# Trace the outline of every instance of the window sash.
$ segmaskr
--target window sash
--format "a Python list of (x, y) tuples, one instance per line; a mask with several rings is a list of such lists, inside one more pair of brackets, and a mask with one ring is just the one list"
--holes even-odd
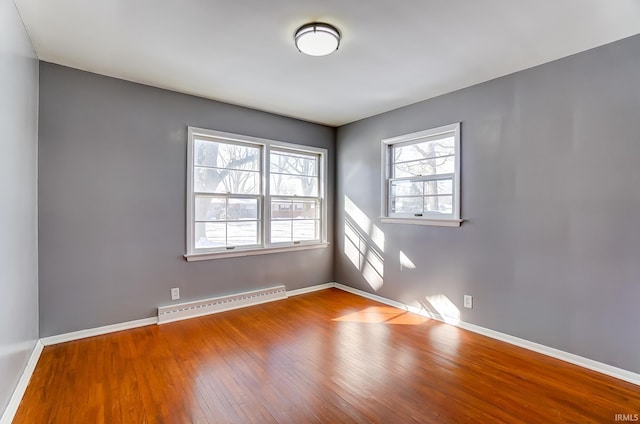
[[(391, 169), (390, 176), (392, 178), (396, 178), (403, 171), (408, 172), (402, 168), (406, 168), (408, 169), (413, 165), (418, 165), (430, 163), (437, 163), (438, 160), (445, 161), (451, 157), (453, 160), (453, 164), (455, 170), (455, 162), (456, 154), (452, 154), (437, 156), (429, 156), (410, 160), (400, 161), (395, 161), (396, 153), (395, 155), (396, 148), (401, 146), (395, 145), (389, 145), (389, 153)], [(446, 172), (438, 172), (438, 166), (436, 165), (435, 172), (418, 174), (402, 178), (410, 178), (428, 176), (436, 176), (450, 174)], [(451, 134), (445, 134), (444, 136), (435, 138), (430, 141), (435, 142), (441, 139), (446, 139), (451, 138)], [(401, 147), (406, 147), (423, 143), (423, 139), (413, 143), (404, 144)]]
[[(322, 199), (318, 197), (278, 196), (271, 196), (269, 203), (270, 220), (269, 241), (271, 245), (273, 245), (315, 243), (322, 241)], [(306, 204), (312, 204), (314, 207), (314, 216), (295, 216), (293, 208), (294, 204)], [(292, 206), (290, 216), (287, 216), (286, 212), (281, 215), (273, 213), (273, 205), (280, 204), (284, 205), (289, 204)], [(308, 224), (313, 223), (313, 237), (300, 237), (300, 234), (305, 235), (304, 229), (296, 234), (296, 228), (300, 229), (304, 223)], [(283, 232), (285, 223), (290, 224), (290, 236), (286, 238)]]
[[(442, 175), (425, 176), (412, 178), (402, 178), (398, 179), (392, 178), (388, 180), (388, 215), (391, 217), (399, 217), (414, 218), (427, 217), (431, 218), (446, 217), (452, 217), (456, 205), (454, 204), (455, 198), (455, 174), (444, 174)], [(393, 194), (393, 184), (397, 182), (408, 182), (417, 183), (437, 182), (440, 181), (450, 181), (452, 186), (451, 192), (445, 193), (429, 193), (424, 187), (421, 193), (409, 194)], [(394, 201), (405, 199), (418, 199), (422, 199), (422, 209), (411, 212), (397, 212), (393, 206)], [(439, 211), (428, 210), (426, 206), (426, 200), (436, 198), (451, 198), (452, 209), (451, 213), (447, 213)]]
[[(320, 174), (319, 170), (320, 162), (320, 155), (315, 153), (310, 153), (289, 149), (271, 148), (269, 152), (269, 161), (268, 165), (269, 171), (269, 180), (268, 185), (270, 194), (274, 196), (293, 196), (291, 195), (318, 197), (320, 196)], [(302, 160), (302, 169), (298, 172), (286, 172), (288, 169), (278, 169), (271, 160), (274, 156), (278, 156), (280, 161), (283, 157), (291, 156), (289, 157)], [(285, 181), (289, 178), (289, 183), (294, 183), (299, 182), (302, 191), (297, 192), (297, 187), (289, 186), (276, 192), (275, 182), (278, 177), (284, 177)], [(304, 192), (305, 184), (308, 184), (311, 192)], [(305, 169), (309, 164), (314, 164), (310, 169)]]
[[(213, 164), (199, 161), (194, 157), (193, 166), (196, 167), (219, 168), (233, 170), (250, 170), (257, 171), (256, 167), (260, 168), (260, 159), (259, 155), (260, 146), (253, 145), (253, 144), (212, 137), (194, 137), (193, 143), (195, 149), (198, 145), (207, 144), (214, 144), (225, 145), (221, 152), (217, 149), (215, 153), (215, 160)], [(217, 159), (225, 157), (224, 153), (225, 149), (230, 147), (243, 149), (248, 152), (254, 149), (258, 154), (258, 158), (250, 158), (250, 160), (243, 160), (238, 163), (233, 165), (230, 163), (225, 166), (218, 166)], [(194, 149), (194, 155), (197, 153)], [(243, 159), (249, 158), (247, 156)]]
[[(263, 162), (264, 148), (260, 145), (215, 137), (198, 136), (194, 136), (191, 142), (191, 161), (190, 172), (192, 173), (193, 183), (192, 188), (193, 192), (215, 194), (247, 194), (258, 195), (263, 192), (263, 183), (261, 177), (264, 167)], [(198, 163), (195, 157), (196, 153), (195, 148), (196, 143), (200, 145), (208, 143), (224, 146), (223, 150), (229, 148), (225, 146), (237, 147), (248, 151), (256, 151), (257, 157), (244, 162), (242, 157), (238, 158), (241, 164), (234, 164), (230, 163), (225, 167), (219, 166), (217, 159), (220, 154), (217, 150), (215, 164)], [(203, 185), (201, 180), (203, 175), (210, 175), (215, 178), (217, 174), (223, 174), (210, 190), (201, 190), (206, 187), (206, 183)], [(232, 184), (235, 182), (236, 187), (228, 187), (228, 184)], [(237, 181), (244, 175), (245, 181)], [(246, 168), (241, 167), (248, 163), (250, 166)], [(249, 182), (248, 189), (244, 187)], [(254, 181), (247, 181), (248, 177)], [(223, 189), (219, 190), (221, 185)]]
[[(194, 210), (193, 223), (195, 235), (193, 247), (195, 251), (226, 250), (232, 250), (238, 248), (253, 248), (262, 246), (262, 200), (261, 196), (218, 195), (213, 196), (207, 193), (204, 195), (194, 194)], [(215, 219), (198, 219), (197, 200), (208, 198), (213, 199), (215, 198), (224, 200), (224, 212), (212, 210), (215, 215)], [(241, 218), (229, 217), (229, 210), (235, 209), (231, 206), (234, 200), (255, 200), (256, 208), (255, 217)], [(224, 237), (209, 229), (213, 227), (224, 228)], [(242, 240), (248, 240), (255, 234), (255, 242), (242, 242)], [(252, 224), (255, 224), (255, 231), (251, 230)], [(224, 238), (224, 242), (221, 242), (220, 238)], [(209, 233), (213, 233), (210, 238)], [(239, 211), (235, 212), (240, 215)]]
[[(311, 153), (290, 149), (276, 148), (278, 147), (270, 149), (269, 169), (272, 174), (288, 175), (310, 177), (318, 177), (320, 173), (319, 170), (320, 154), (316, 153)], [(292, 157), (296, 157), (306, 162), (312, 161), (316, 164), (311, 170), (310, 168), (311, 173), (298, 173), (284, 172), (284, 170), (274, 170), (274, 164), (271, 159), (272, 156), (277, 156), (284, 157), (288, 156)]]

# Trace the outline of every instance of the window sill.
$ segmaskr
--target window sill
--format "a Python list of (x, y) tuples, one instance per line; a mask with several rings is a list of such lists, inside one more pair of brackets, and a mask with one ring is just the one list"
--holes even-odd
[(241, 250), (236, 250), (220, 252), (195, 253), (183, 255), (188, 262), (191, 262), (227, 258), (252, 256), (276, 253), (310, 250), (315, 249), (323, 249), (328, 247), (329, 243), (316, 243), (312, 244), (305, 244), (292, 246), (276, 247)]
[(417, 218), (398, 218), (380, 217), (382, 223), (399, 224), (423, 225), (434, 226), (456, 227), (460, 227), (463, 221), (462, 219), (439, 219)]

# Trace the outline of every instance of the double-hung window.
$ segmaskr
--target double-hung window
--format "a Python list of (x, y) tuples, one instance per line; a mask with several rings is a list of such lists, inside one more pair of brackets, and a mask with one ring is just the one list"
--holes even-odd
[(240, 246), (259, 246), (261, 242), (261, 149), (257, 146), (226, 140), (195, 138), (193, 146), (193, 163), (194, 241), (194, 249), (234, 248)]
[(383, 176), (382, 188), (383, 192), (383, 222), (409, 223), (428, 225), (460, 226), (460, 123), (441, 127), (382, 140)]
[(269, 187), (271, 216), (270, 227), (270, 243), (290, 243), (299, 244), (305, 241), (320, 241), (320, 230), (321, 226), (320, 211), (322, 207), (320, 194), (320, 174), (319, 170), (320, 156), (316, 153), (306, 153), (283, 149), (272, 148), (270, 155), (270, 182)]
[(326, 206), (325, 201), (326, 153), (323, 149), (189, 127), (187, 191), (187, 252), (186, 257), (189, 261), (232, 256), (241, 256), (326, 246)]

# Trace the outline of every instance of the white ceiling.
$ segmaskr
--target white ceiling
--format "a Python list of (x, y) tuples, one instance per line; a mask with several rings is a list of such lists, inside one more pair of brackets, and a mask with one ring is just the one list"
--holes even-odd
[[(640, 0), (225, 0), (14, 0), (40, 59), (96, 73), (329, 125), (337, 126), (524, 69), (640, 33)], [(338, 27), (344, 35), (340, 49), (328, 57), (310, 57), (297, 52), (293, 42), (293, 32), (301, 25), (313, 21), (325, 21)]]

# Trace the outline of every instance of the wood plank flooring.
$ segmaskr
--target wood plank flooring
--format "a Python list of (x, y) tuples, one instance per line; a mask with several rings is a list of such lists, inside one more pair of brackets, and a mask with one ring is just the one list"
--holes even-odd
[(616, 414), (640, 414), (640, 387), (469, 332), (396, 309), (335, 289), (329, 289), (267, 304), (160, 326), (151, 326), (45, 347), (13, 423), (392, 423), (616, 423)]

